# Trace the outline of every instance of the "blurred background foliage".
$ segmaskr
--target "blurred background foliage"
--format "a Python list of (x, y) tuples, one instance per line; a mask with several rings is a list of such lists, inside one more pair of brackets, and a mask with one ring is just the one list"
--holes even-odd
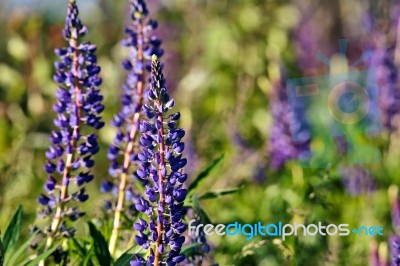
[[(214, 201), (203, 201), (203, 207), (213, 223), (228, 223), (236, 221), (244, 223), (264, 222), (347, 223), (352, 226), (367, 225), (379, 225), (385, 228), (385, 236), (375, 239), (383, 243), (391, 232), (390, 207), (387, 191), (389, 185), (399, 183), (398, 155), (392, 158), (393, 164), (385, 156), (382, 163), (369, 167), (378, 189), (373, 193), (362, 193), (355, 196), (346, 192), (338, 164), (330, 169), (302, 169), (295, 161), (289, 161), (280, 170), (273, 170), (269, 165), (269, 141), (274, 120), (271, 110), (274, 89), (284, 76), (297, 77), (325, 71), (314, 57), (317, 50), (329, 55), (337, 51), (337, 38), (347, 38), (354, 51), (349, 54), (359, 56), (365, 48), (360, 41), (366, 38), (361, 26), (363, 12), (369, 7), (366, 1), (327, 1), (307, 0), (297, 1), (275, 0), (148, 0), (151, 16), (159, 20), (158, 34), (164, 42), (167, 84), (182, 114), (182, 127), (187, 130), (186, 140), (189, 163), (187, 170), (192, 176), (216, 157), (225, 154), (224, 162), (202, 186), (203, 191), (241, 185), (242, 189), (236, 194), (227, 196)], [(41, 192), (45, 177), (43, 169), (44, 153), (49, 144), (48, 138), (55, 116), (52, 111), (56, 86), (52, 81), (54, 54), (54, 48), (65, 45), (61, 35), (67, 1), (21, 0), (0, 0), (0, 228), (4, 228), (7, 220), (19, 204), (24, 204), (26, 235), (29, 225), (34, 223), (37, 206), (36, 199)], [(257, 237), (248, 243), (243, 237), (216, 237), (211, 239), (214, 260), (222, 265), (367, 265), (371, 236), (350, 237), (290, 237), (284, 242), (278, 239)], [(82, 19), (89, 28), (88, 39), (97, 45), (106, 107), (104, 118), (109, 121), (118, 109), (120, 88), (124, 78), (119, 64), (127, 51), (119, 45), (123, 35), (123, 26), (128, 20), (127, 1), (78, 0)], [(108, 124), (100, 134), (103, 149), (97, 156), (96, 181), (90, 186), (91, 199), (85, 204), (88, 214), (100, 216), (103, 197), (99, 191), (100, 183), (107, 172), (106, 148), (113, 138), (113, 128)], [(301, 49), (295, 44), (302, 38), (310, 43), (309, 47)], [(385, 149), (389, 138), (383, 135), (378, 141)], [(381, 244), (381, 253), (385, 254), (386, 246)], [(302, 69), (301, 60), (309, 64)]]

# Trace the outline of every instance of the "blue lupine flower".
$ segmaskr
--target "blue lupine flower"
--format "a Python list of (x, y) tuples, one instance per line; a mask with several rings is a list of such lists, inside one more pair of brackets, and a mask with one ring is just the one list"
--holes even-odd
[(133, 185), (131, 179), (134, 169), (133, 164), (137, 157), (137, 152), (135, 148), (137, 145), (139, 134), (139, 126), (146, 85), (149, 75), (152, 53), (162, 57), (163, 52), (160, 46), (162, 42), (150, 33), (157, 27), (157, 21), (147, 19), (148, 11), (144, 0), (130, 0), (131, 22), (126, 28), (125, 31), (127, 38), (123, 40), (122, 44), (130, 49), (130, 56), (122, 62), (122, 66), (128, 73), (121, 97), (121, 111), (115, 115), (111, 123), (117, 130), (113, 143), (108, 148), (107, 158), (111, 161), (109, 169), (109, 172), (113, 179), (104, 181), (101, 188), (102, 192), (112, 192), (117, 199), (111, 201), (107, 200), (106, 207), (115, 211), (114, 216), (114, 226), (110, 241), (110, 250), (112, 254), (115, 250), (119, 228), (121, 223), (120, 212), (125, 211), (133, 210), (136, 196), (132, 195), (129, 199), (125, 197), (127, 191), (131, 190)]
[[(152, 55), (151, 84), (148, 94), (149, 102), (143, 106), (143, 110), (147, 117), (141, 124), (140, 129), (142, 133), (140, 140), (141, 151), (138, 156), (140, 166), (136, 174), (137, 178), (147, 181), (145, 187), (145, 192), (136, 205), (136, 209), (148, 216), (148, 222), (141, 220), (133, 225), (137, 231), (135, 239), (136, 243), (149, 250), (149, 254), (146, 259), (147, 264), (161, 265), (161, 259), (168, 265), (176, 265), (184, 260), (184, 255), (180, 253), (185, 238), (182, 234), (187, 229), (183, 221), (184, 210), (183, 204), (188, 191), (182, 187), (188, 176), (183, 173), (183, 167), (188, 163), (181, 153), (184, 148), (184, 144), (181, 140), (185, 134), (184, 130), (176, 127), (180, 117), (180, 113), (167, 114), (174, 105), (174, 100), (169, 97), (167, 93), (161, 65), (156, 55)], [(131, 264), (142, 262), (139, 255), (135, 262)]]
[[(55, 63), (56, 72), (53, 79), (59, 84), (56, 93), (57, 101), (53, 108), (57, 115), (54, 123), (57, 128), (50, 136), (51, 145), (46, 153), (47, 160), (44, 169), (49, 175), (44, 187), (46, 193), (41, 195), (38, 199), (43, 208), (40, 214), (44, 216), (51, 216), (52, 222), (50, 228), (44, 231), (49, 232), (47, 244), (49, 247), (58, 233), (66, 232), (73, 233), (73, 228), (67, 228), (66, 219), (73, 221), (85, 214), (75, 206), (71, 206), (75, 203), (87, 201), (88, 197), (83, 186), (94, 178), (90, 171), (94, 164), (93, 155), (99, 151), (97, 136), (93, 133), (85, 133), (99, 129), (104, 125), (100, 115), (104, 108), (102, 104), (103, 97), (97, 87), (103, 82), (98, 75), (100, 71), (95, 54), (96, 46), (88, 42), (80, 42), (81, 38), (87, 34), (87, 28), (83, 25), (78, 16), (79, 12), (75, 1), (69, 1), (63, 37), (68, 41), (68, 47), (56, 49), (55, 52), (61, 60)], [(72, 190), (69, 183), (74, 183), (77, 188)]]

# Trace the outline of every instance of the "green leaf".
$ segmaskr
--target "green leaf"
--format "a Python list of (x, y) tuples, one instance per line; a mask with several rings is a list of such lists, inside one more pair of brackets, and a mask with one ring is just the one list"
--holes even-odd
[(107, 243), (101, 232), (97, 230), (95, 226), (92, 222), (88, 222), (90, 233), (91, 236), (93, 240), (94, 250), (95, 254), (100, 266), (108, 266), (112, 265), (112, 258), (109, 252)]
[(72, 237), (71, 239), (70, 237), (70, 243), (74, 246), (81, 256), (85, 256), (87, 254), (87, 250), (80, 244), (76, 238)]
[(77, 250), (80, 257), (80, 258), (84, 258), (82, 261), (81, 265), (93, 265), (92, 261), (91, 260), (91, 256), (90, 252), (93, 245), (91, 245), (89, 249), (86, 249), (86, 247), (81, 245), (77, 239), (73, 237), (72, 237), (70, 242), (76, 249)]
[(221, 196), (232, 194), (238, 192), (243, 187), (237, 187), (235, 188), (230, 188), (214, 191), (210, 191), (203, 194), (199, 197), (199, 200), (203, 200), (217, 198)]
[(43, 253), (37, 257), (33, 260), (29, 261), (23, 265), (26, 266), (37, 266), (40, 262), (41, 261), (47, 259), (60, 245), (61, 244), (57, 245), (56, 245), (52, 248)]
[(135, 258), (135, 254), (127, 252), (130, 250), (122, 254), (117, 260), (114, 265), (115, 266), (124, 266), (129, 265), (129, 262), (133, 259)]
[(190, 185), (188, 189), (188, 193), (189, 195), (193, 193), (194, 191), (205, 178), (209, 176), (210, 172), (217, 166), (221, 163), (224, 158), (224, 155), (222, 155), (216, 159), (198, 174), (198, 175), (193, 181)]
[(202, 254), (199, 251), (199, 250), (201, 247), (201, 243), (194, 243), (189, 245), (188, 245), (182, 248), (181, 253), (188, 257), (195, 255)]
[(84, 258), (81, 265), (84, 266), (90, 266), (94, 265), (92, 261), (91, 260), (93, 245), (91, 245), (86, 256), (85, 258), (84, 256)]
[(17, 265), (17, 262), (22, 260), (24, 259), (19, 257), (26, 251), (32, 240), (36, 237), (37, 233), (38, 232), (34, 232), (29, 239), (24, 242), (17, 250), (12, 253), (11, 257), (6, 259), (5, 264), (8, 265)]
[(2, 240), (3, 244), (3, 249), (5, 255), (10, 247), (12, 249), (16, 244), (19, 238), (20, 234), (22, 216), (22, 212), (23, 210), (21, 205), (20, 205), (17, 210), (14, 214), (9, 224), (8, 225), (3, 238)]

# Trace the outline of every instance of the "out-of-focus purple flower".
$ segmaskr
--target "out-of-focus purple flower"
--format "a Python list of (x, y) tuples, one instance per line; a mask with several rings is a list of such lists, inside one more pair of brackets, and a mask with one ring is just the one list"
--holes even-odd
[(369, 171), (359, 166), (350, 166), (348, 167), (342, 167), (341, 172), (343, 179), (343, 183), (346, 190), (350, 195), (355, 196), (362, 194), (366, 194), (375, 191), (375, 185), (372, 177)]
[(109, 168), (109, 172), (113, 179), (104, 181), (101, 188), (101, 192), (113, 192), (115, 198), (111, 201), (107, 201), (107, 209), (115, 210), (114, 215), (113, 231), (110, 241), (110, 252), (114, 253), (121, 223), (121, 216), (119, 212), (133, 210), (135, 202), (136, 196), (127, 198), (126, 196), (127, 190), (132, 187), (132, 178), (127, 178), (132, 175), (134, 170), (132, 166), (137, 157), (135, 149), (138, 145), (139, 126), (147, 79), (149, 74), (151, 62), (151, 55), (155, 54), (160, 57), (164, 52), (160, 47), (162, 42), (150, 33), (157, 27), (157, 21), (147, 19), (148, 11), (144, 0), (132, 0), (129, 2), (130, 6), (131, 23), (126, 27), (125, 31), (127, 38), (122, 41), (122, 44), (130, 49), (130, 56), (122, 62), (122, 66), (128, 73), (121, 97), (121, 111), (113, 118), (112, 125), (118, 129), (113, 142), (114, 143), (109, 146), (107, 156), (111, 163)]
[[(186, 229), (186, 224), (182, 221), (185, 212), (183, 206), (187, 191), (183, 186), (188, 176), (183, 173), (183, 167), (187, 164), (187, 160), (181, 156), (184, 149), (184, 144), (181, 140), (185, 134), (184, 130), (177, 127), (177, 123), (180, 117), (180, 113), (167, 114), (174, 105), (174, 100), (169, 97), (167, 93), (161, 65), (157, 57), (153, 54), (151, 73), (151, 86), (148, 94), (149, 102), (142, 107), (147, 119), (141, 123), (140, 129), (142, 133), (140, 140), (141, 151), (138, 156), (140, 166), (136, 174), (138, 178), (146, 181), (145, 192), (136, 205), (136, 209), (148, 216), (148, 222), (141, 220), (133, 226), (138, 232), (135, 238), (136, 243), (149, 251), (146, 260), (148, 264), (161, 265), (161, 261), (169, 265), (177, 265), (186, 258), (180, 251), (186, 238), (182, 235)], [(140, 258), (135, 261), (140, 262)]]
[(391, 266), (400, 266), (400, 236), (396, 235), (394, 235), (389, 238), (389, 242), (391, 258)]
[(294, 43), (293, 43), (297, 58), (299, 68), (303, 74), (307, 76), (319, 73), (322, 65), (320, 61), (316, 60), (316, 56), (319, 52), (323, 54), (332, 54), (336, 45), (336, 38), (339, 36), (331, 36), (339, 27), (335, 27), (334, 23), (336, 23), (335, 18), (323, 19), (322, 16), (328, 16), (331, 14), (324, 12), (329, 2), (324, 3), (324, 7), (316, 5), (310, 5), (310, 2), (295, 2), (300, 12), (300, 20), (296, 27), (293, 30), (293, 37)]
[(400, 108), (398, 104), (400, 100), (400, 92), (398, 88), (400, 83), (398, 70), (400, 58), (395, 58), (399, 56), (398, 52), (400, 44), (395, 42), (398, 40), (399, 17), (400, 3), (395, 0), (390, 8), (390, 17), (385, 23), (388, 26), (384, 28), (381, 25), (383, 24), (380, 20), (372, 15), (372, 13), (367, 13), (365, 16), (365, 20), (364, 27), (368, 35), (369, 45), (374, 53), (369, 63), (369, 67), (373, 72), (378, 86), (379, 100), (379, 104), (381, 111), (382, 124), (387, 130), (391, 131), (399, 128), (400, 126), (394, 117), (398, 117), (400, 113)]
[(393, 118), (400, 113), (400, 107), (398, 103), (400, 100), (400, 92), (397, 87), (399, 82), (398, 73), (397, 67), (394, 61), (394, 48), (389, 48), (381, 47), (377, 46), (374, 50), (373, 56), (370, 62), (370, 68), (374, 71), (376, 78), (378, 86), (379, 98), (379, 102), (381, 113), (382, 124), (386, 129), (391, 130), (395, 127), (394, 123)]
[(297, 118), (301, 119), (301, 114), (297, 117), (293, 117), (295, 108), (294, 106), (289, 106), (286, 90), (282, 80), (276, 83), (274, 94), (272, 95), (270, 104), (273, 118), (273, 123), (270, 134), (268, 149), (268, 153), (270, 157), (270, 164), (273, 169), (277, 170), (281, 169), (286, 162), (291, 160), (298, 159), (308, 150), (308, 142), (309, 138), (300, 142), (294, 141), (292, 127), (298, 123), (294, 123)]
[[(103, 97), (97, 87), (103, 82), (98, 75), (100, 71), (95, 54), (96, 46), (79, 40), (87, 34), (87, 30), (78, 17), (79, 12), (75, 1), (69, 1), (67, 15), (63, 34), (68, 43), (68, 47), (56, 49), (55, 52), (61, 60), (55, 63), (56, 72), (53, 79), (59, 84), (56, 93), (57, 102), (53, 108), (57, 115), (54, 123), (57, 128), (50, 136), (51, 145), (46, 153), (47, 160), (44, 169), (49, 175), (44, 187), (46, 194), (42, 194), (37, 200), (42, 206), (41, 216), (52, 216), (52, 223), (49, 229), (44, 230), (50, 234), (46, 246), (50, 246), (55, 237), (62, 231), (74, 232), (65, 223), (68, 219), (73, 221), (85, 214), (72, 204), (85, 201), (89, 198), (82, 186), (92, 180), (93, 176), (90, 171), (94, 164), (93, 155), (99, 151), (96, 134), (89, 132), (99, 130), (104, 124), (100, 115), (104, 108), (102, 104)], [(72, 182), (78, 187), (73, 192), (70, 185)]]

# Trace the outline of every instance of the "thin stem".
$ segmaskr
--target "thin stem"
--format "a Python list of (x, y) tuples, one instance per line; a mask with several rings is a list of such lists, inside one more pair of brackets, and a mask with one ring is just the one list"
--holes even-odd
[[(128, 170), (131, 164), (131, 156), (133, 152), (139, 126), (140, 122), (140, 111), (143, 103), (144, 73), (143, 70), (139, 75), (139, 80), (137, 84), (137, 96), (138, 106), (137, 110), (134, 114), (132, 121), (132, 125), (130, 131), (130, 140), (128, 144), (124, 153), (124, 158), (123, 169), (121, 174), (119, 187), (118, 194), (117, 205), (115, 209), (114, 217), (113, 222), (113, 228), (109, 244), (109, 250), (111, 255), (114, 255), (116, 249), (119, 232), (121, 216), (121, 212), (123, 211), (125, 199), (126, 186), (127, 184)], [(138, 61), (144, 64), (143, 50), (143, 46), (142, 41), (138, 41)], [(138, 29), (138, 40), (143, 40), (143, 26), (141, 20)]]
[[(165, 205), (164, 184), (164, 176), (161, 170), (166, 168), (164, 157), (165, 152), (164, 129), (162, 125), (158, 131), (159, 136), (161, 136), (160, 147), (160, 163), (158, 166), (158, 177), (160, 197), (160, 203), (163, 210)], [(154, 265), (156, 266), (160, 265), (162, 255), (159, 250), (159, 246), (162, 244), (163, 232), (163, 220), (161, 216), (164, 214), (159, 212), (158, 210), (157, 229), (157, 233), (158, 237), (156, 242), (155, 259)], [(163, 124), (163, 115), (162, 111), (163, 111), (162, 105), (160, 101), (157, 101), (156, 103), (159, 111), (157, 120)]]

